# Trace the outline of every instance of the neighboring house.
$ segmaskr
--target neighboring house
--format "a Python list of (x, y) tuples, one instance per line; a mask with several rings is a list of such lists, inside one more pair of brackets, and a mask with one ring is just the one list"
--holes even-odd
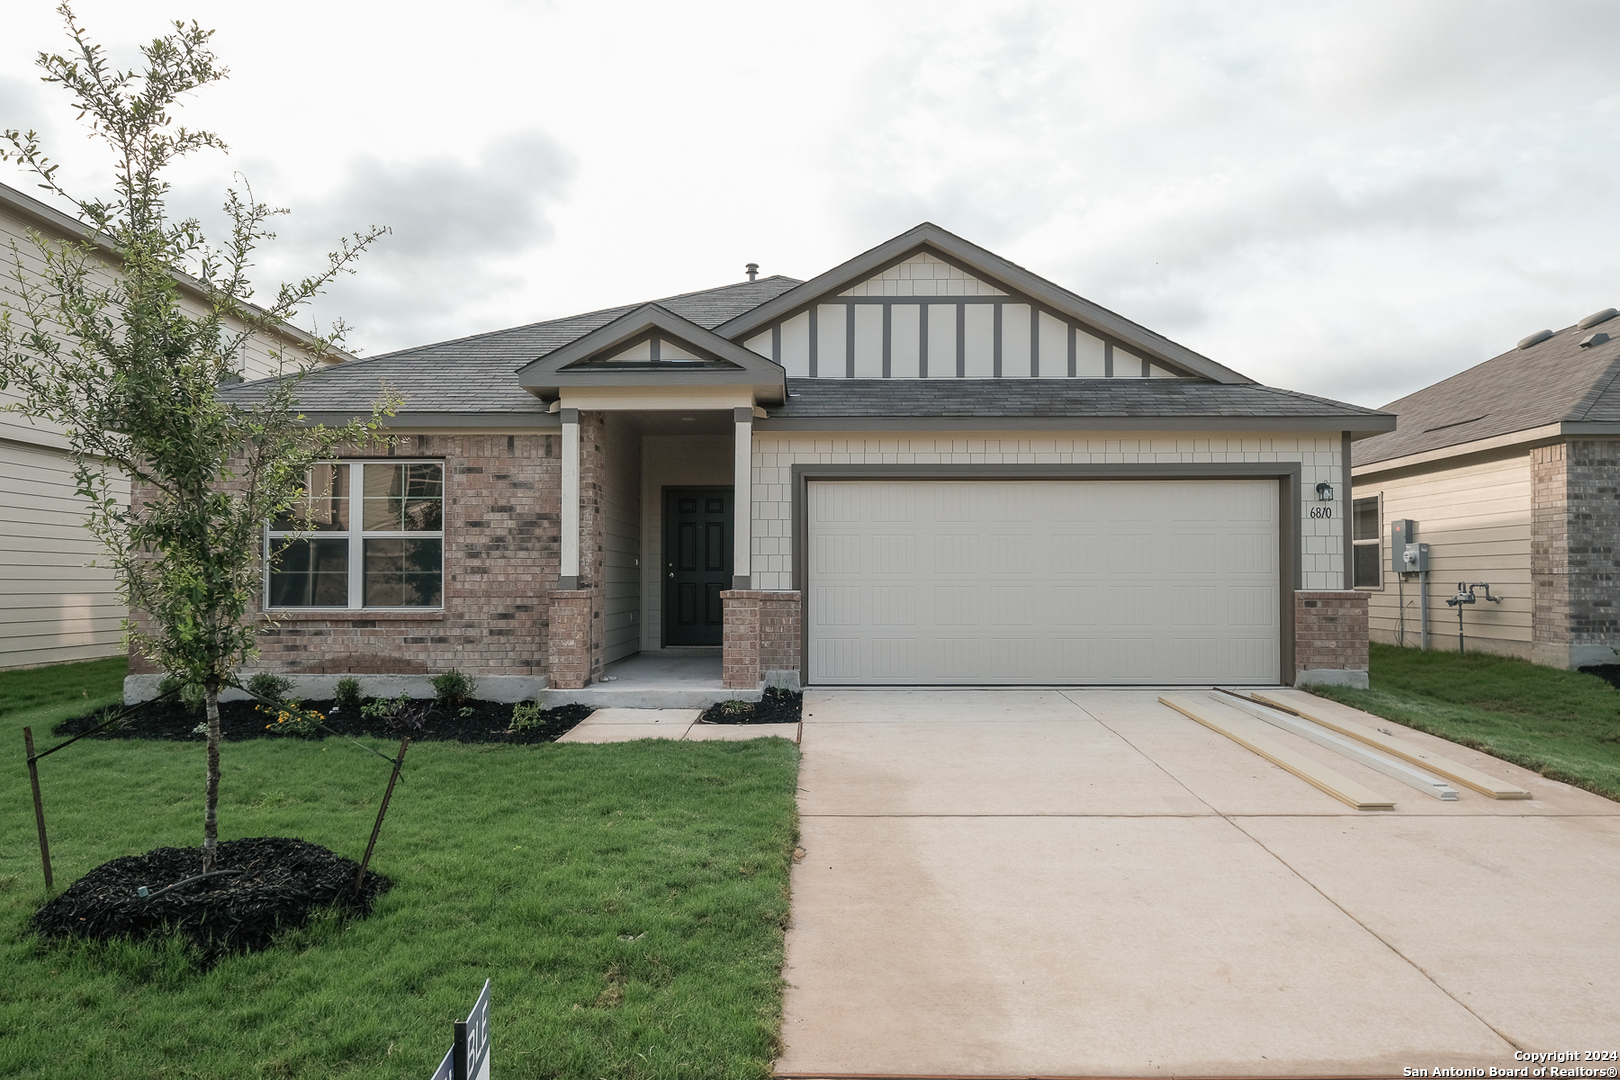
[[(0, 612), (0, 669), (113, 656), (123, 652), (121, 625), (126, 613), (110, 570), (90, 565), (100, 548), (83, 524), (87, 505), (76, 491), (73, 466), (66, 451), (67, 442), (57, 430), (14, 413), (0, 412)], [(13, 250), (21, 260), (24, 273), (37, 275), (42, 267), (30, 230), (52, 241), (85, 241), (88, 230), (80, 222), (10, 187), (0, 184), (0, 308), (15, 297)], [(243, 376), (257, 379), (279, 372), (276, 349), (302, 361), (309, 336), (288, 326), (279, 342), (255, 340), (245, 359)], [(201, 311), (204, 293), (195, 284), (181, 280), (182, 299)], [(105, 242), (95, 243), (111, 274), (116, 272), (117, 257)], [(0, 406), (17, 401), (17, 396), (0, 390)]]
[[(410, 349), (317, 372), (300, 388), (302, 407), (313, 420), (339, 421), (366, 411), (385, 385), (406, 395), (390, 448), (318, 468), (304, 515), (274, 523), (266, 538), (280, 559), (266, 577), (265, 668), (297, 675), (430, 672), (455, 667), (496, 684), (582, 688), (612, 662), (648, 650), (724, 648), (724, 685), (1183, 684), (1365, 681), (1365, 597), (1345, 590), (1349, 543), (1342, 510), (1351, 440), (1393, 429), (1388, 414), (1262, 385), (927, 223), (808, 281), (765, 277), (674, 297)], [(244, 403), (262, 391), (250, 383), (226, 392)]]
[(1415, 521), (1415, 540), (1429, 547), (1429, 648), (1458, 649), (1458, 609), (1446, 605), (1462, 585), (1485, 583), (1500, 603), (1479, 601), (1461, 607), (1465, 648), (1517, 656), (1562, 669), (1615, 662), (1620, 642), (1620, 324), (1612, 307), (1556, 333), (1546, 330), (1523, 339), (1515, 349), (1384, 407), (1399, 419), (1399, 430), (1357, 442), (1354, 452), (1355, 586), (1369, 595), (1372, 639), (1419, 645), (1421, 598), (1418, 575), (1393, 573), (1391, 522)]

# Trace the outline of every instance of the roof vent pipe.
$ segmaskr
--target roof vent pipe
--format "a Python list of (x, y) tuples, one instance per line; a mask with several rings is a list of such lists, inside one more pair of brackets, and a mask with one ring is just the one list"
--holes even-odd
[[(750, 282), (756, 281), (759, 268), (757, 263), (751, 262), (746, 264), (745, 271)], [(1614, 314), (1613, 309), (1609, 313)]]
[(1585, 330), (1609, 320), (1620, 313), (1615, 307), (1609, 307), (1581, 319), (1577, 325), (1578, 329)]
[(1552, 337), (1554, 333), (1548, 329), (1534, 333), (1520, 340), (1516, 347), (1521, 350), (1527, 349), (1535, 345)]

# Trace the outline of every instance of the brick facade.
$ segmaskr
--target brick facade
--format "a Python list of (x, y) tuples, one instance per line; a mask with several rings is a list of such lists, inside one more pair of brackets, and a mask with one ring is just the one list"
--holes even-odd
[(784, 683), (795, 689), (801, 680), (801, 593), (794, 591), (733, 590), (721, 592), (724, 625), (723, 638), (722, 683), (725, 689), (757, 690), (764, 682)]
[(1350, 591), (1301, 591), (1295, 593), (1294, 642), (1294, 684), (1329, 683), (1367, 687), (1369, 665), (1368, 598), (1365, 593)]
[(590, 682), (595, 671), (593, 660), (600, 655), (599, 641), (593, 649), (593, 641), (600, 627), (600, 612), (593, 589), (552, 591), (549, 602), (547, 671), (550, 687), (556, 689), (582, 689)]
[[(547, 663), (548, 595), (556, 581), (559, 564), (560, 441), (555, 434), (403, 435), (379, 454), (345, 454), (356, 458), (443, 459), (445, 467), (443, 612), (357, 612), (303, 611), (279, 613), (261, 636), (261, 658), (253, 666), (290, 675), (349, 673), (418, 674), (456, 668), (473, 675), (544, 675)], [(131, 656), (131, 673), (155, 671), (146, 660)]]
[(1532, 479), (1531, 567), (1534, 597), (1533, 642), (1535, 661), (1561, 667), (1613, 661), (1611, 647), (1620, 647), (1620, 440), (1573, 440), (1531, 449)]

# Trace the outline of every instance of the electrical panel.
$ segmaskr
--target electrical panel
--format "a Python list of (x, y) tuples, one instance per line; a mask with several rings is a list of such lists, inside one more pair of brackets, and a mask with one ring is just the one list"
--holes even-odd
[(1402, 573), (1412, 572), (1415, 568), (1407, 563), (1404, 556), (1408, 545), (1415, 543), (1417, 538), (1417, 523), (1410, 519), (1398, 519), (1391, 522), (1390, 552), (1391, 556), (1391, 572)]

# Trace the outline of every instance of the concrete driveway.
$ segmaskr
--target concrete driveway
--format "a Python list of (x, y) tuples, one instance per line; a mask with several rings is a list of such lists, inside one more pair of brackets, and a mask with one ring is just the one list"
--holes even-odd
[(1485, 756), (1382, 721), (1379, 726), (1532, 791), (1533, 800), (1501, 803), (1467, 791), (1444, 803), (1290, 734), (1273, 737), (1396, 800), (1395, 811), (1358, 812), (1158, 702), (1152, 690), (953, 692), (813, 691), (806, 693), (800, 802), (804, 856), (794, 870), (781, 1076), (1401, 1076), (1404, 1069), (1523, 1067), (1514, 1051), (1620, 1050), (1620, 805)]

